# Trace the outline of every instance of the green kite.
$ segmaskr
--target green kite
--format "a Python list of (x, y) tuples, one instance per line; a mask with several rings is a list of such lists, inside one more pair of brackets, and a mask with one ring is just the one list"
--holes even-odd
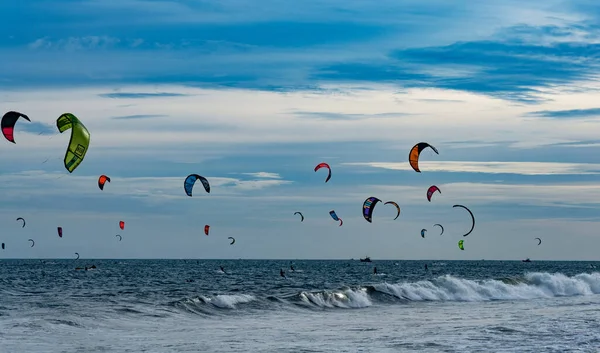
[(57, 120), (57, 127), (60, 133), (62, 133), (68, 129), (72, 129), (70, 141), (65, 155), (64, 162), (65, 168), (71, 173), (76, 169), (83, 160), (88, 149), (90, 141), (90, 135), (87, 129), (77, 117), (70, 113), (63, 113)]

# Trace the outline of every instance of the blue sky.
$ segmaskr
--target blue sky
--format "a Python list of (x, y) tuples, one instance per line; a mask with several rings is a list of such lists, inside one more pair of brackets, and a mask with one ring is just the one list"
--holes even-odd
[[(75, 251), (85, 258), (357, 258), (367, 254), (376, 259), (598, 259), (600, 210), (600, 105), (597, 101), (600, 46), (600, 5), (591, 1), (500, 1), (475, 3), (464, 1), (303, 1), (300, 5), (282, 1), (154, 1), (134, 0), (58, 1), (0, 2), (0, 106), (3, 111), (16, 110), (27, 114), (33, 122), (18, 121), (15, 134), (16, 144), (2, 143), (0, 173), (2, 241), (8, 245), (1, 257), (71, 257)], [(70, 135), (57, 133), (55, 119), (65, 111), (77, 115), (91, 132), (91, 147), (83, 163), (70, 175), (61, 164)], [(362, 202), (369, 196), (397, 202), (403, 211), (396, 221), (393, 206), (377, 204), (372, 225), (361, 217)], [(192, 199), (183, 193), (183, 179), (192, 172), (208, 177), (213, 189), (206, 195), (199, 184)], [(441, 154), (423, 151), (420, 174), (409, 169), (409, 148), (423, 140), (435, 146)], [(470, 225), (467, 213), (453, 206), (462, 203), (473, 211), (478, 221), (462, 252), (455, 245)], [(319, 162), (329, 162), (334, 173), (326, 185), (324, 171), (312, 171)], [(96, 185), (99, 174), (109, 175), (113, 181), (101, 192)], [(434, 183), (443, 191), (428, 202), (425, 190)], [(332, 208), (345, 222), (341, 228), (327, 215)], [(445, 234), (438, 236), (434, 223), (444, 224)], [(28, 220), (25, 229), (15, 219), (21, 215)], [(211, 224), (211, 236), (203, 235), (204, 224)], [(64, 238), (56, 237), (56, 226), (63, 226)], [(120, 219), (127, 221), (124, 232), (117, 228)], [(429, 229), (425, 240), (420, 237), (421, 228)], [(229, 246), (228, 236), (236, 237), (236, 245)], [(36, 247), (29, 248), (28, 237), (36, 240)], [(301, 224), (294, 211), (305, 213)], [(535, 236), (545, 241), (538, 247)]]

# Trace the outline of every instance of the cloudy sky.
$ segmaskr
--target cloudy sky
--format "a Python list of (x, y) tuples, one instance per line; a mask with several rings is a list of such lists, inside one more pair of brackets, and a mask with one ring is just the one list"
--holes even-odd
[[(600, 259), (600, 104), (599, 100), (600, 6), (595, 0), (406, 1), (290, 1), (27, 0), (0, 2), (0, 110), (23, 111), (33, 122), (18, 121), (14, 143), (0, 143), (1, 241), (7, 243), (1, 257), (32, 258), (70, 258), (78, 251), (82, 258), (356, 258), (368, 255), (375, 259)], [(55, 119), (67, 111), (78, 116), (91, 132), (91, 145), (83, 163), (70, 175), (62, 161), (71, 131), (59, 135)], [(410, 147), (424, 140), (439, 149), (439, 155), (428, 149), (421, 154), (421, 174), (411, 170), (407, 160)], [(377, 204), (370, 224), (361, 215), (362, 203), (369, 196), (399, 203), (402, 212), (396, 221), (394, 206)], [(208, 195), (198, 183), (192, 198), (185, 195), (182, 182), (189, 173), (204, 175), (212, 185)], [(461, 237), (470, 227), (469, 214), (453, 204), (467, 205), (476, 216), (475, 230), (466, 238)], [(312, 171), (320, 161), (331, 164), (333, 178), (325, 184), (326, 170)], [(434, 183), (442, 190), (428, 203), (425, 190)], [(101, 192), (96, 185), (100, 173), (113, 179)], [(342, 228), (327, 214), (333, 208), (344, 221)], [(457, 240), (465, 238), (465, 252), (457, 249)], [(210, 236), (203, 235), (204, 224), (211, 224)], [(56, 226), (64, 227), (63, 239), (57, 237)], [(23, 229), (16, 218), (24, 217), (28, 223)], [(425, 240), (420, 237), (421, 228), (429, 229)], [(127, 221), (123, 232), (118, 227), (118, 220)], [(441, 237), (435, 223), (445, 225)], [(305, 214), (302, 224), (295, 211)], [(230, 247), (229, 235), (238, 240)], [(37, 243), (30, 249), (29, 237)]]

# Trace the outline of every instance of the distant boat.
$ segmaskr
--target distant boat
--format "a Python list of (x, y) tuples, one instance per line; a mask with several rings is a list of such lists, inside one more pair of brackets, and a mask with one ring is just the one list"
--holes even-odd
[(524, 262), (530, 262), (532, 261), (528, 258), (524, 260), (521, 261)]
[(363, 260), (361, 257), (360, 262), (372, 262), (369, 256), (366, 256)]

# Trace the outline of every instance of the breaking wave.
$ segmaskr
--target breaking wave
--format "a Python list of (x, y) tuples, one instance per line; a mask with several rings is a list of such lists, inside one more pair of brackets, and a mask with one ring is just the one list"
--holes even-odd
[(519, 277), (479, 280), (466, 279), (447, 275), (428, 280), (412, 282), (390, 283), (385, 282), (354, 287), (346, 287), (334, 290), (302, 291), (288, 296), (278, 297), (267, 294), (239, 294), (231, 295), (225, 294), (209, 296), (202, 295), (192, 298), (186, 298), (170, 304), (189, 312), (208, 314), (227, 311), (267, 309), (276, 310), (280, 308), (292, 307), (315, 310), (344, 309), (355, 309), (364, 308), (374, 305), (397, 304), (407, 304), (414, 301), (464, 301), (525, 300), (543, 298), (595, 295), (600, 293), (600, 272), (579, 274), (571, 277), (558, 273), (529, 273)]

